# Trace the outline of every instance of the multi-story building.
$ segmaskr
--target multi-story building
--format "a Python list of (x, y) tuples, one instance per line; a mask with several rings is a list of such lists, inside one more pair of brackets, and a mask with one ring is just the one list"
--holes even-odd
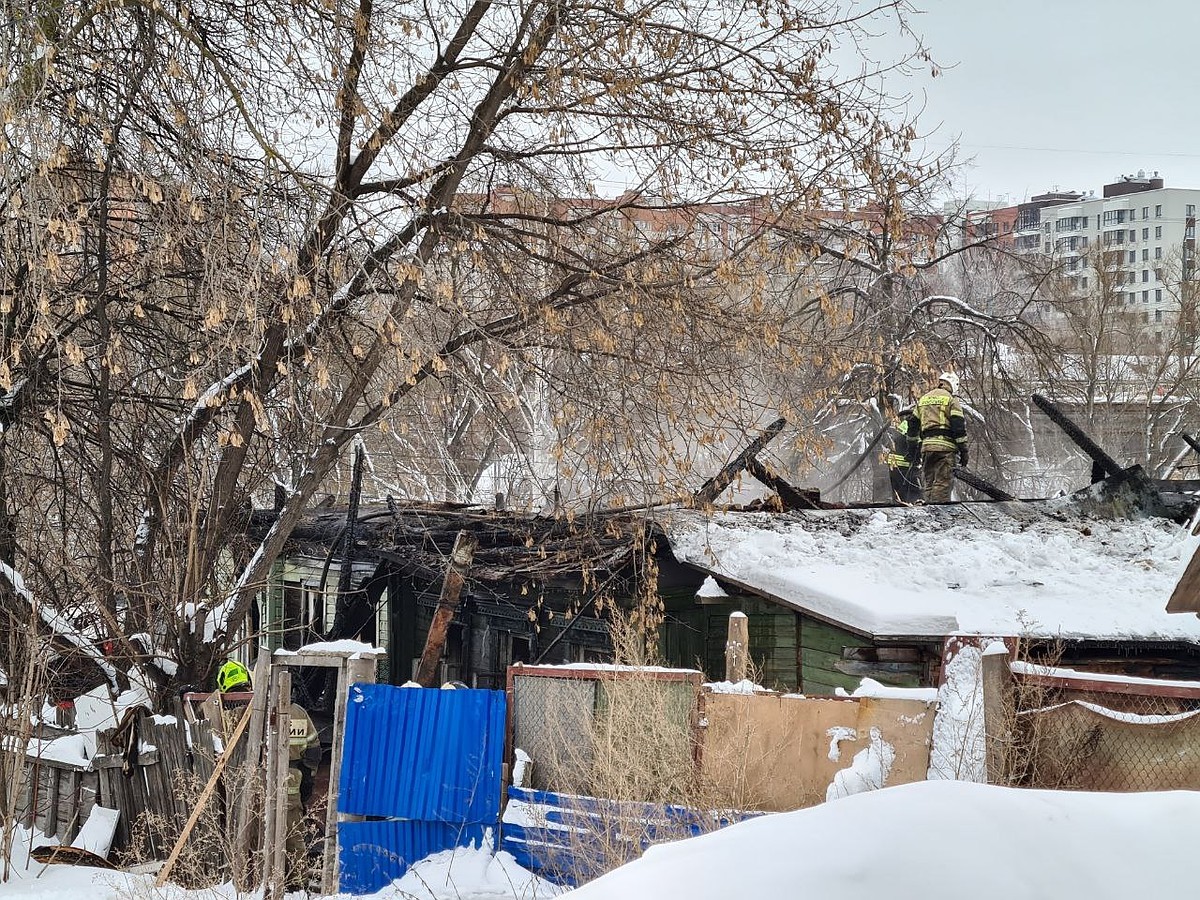
[(968, 207), (962, 217), (962, 228), (961, 245), (965, 246), (982, 242), (1007, 249), (1013, 249), (1016, 237), (1017, 223), (1020, 205), (997, 202), (986, 206)]
[(1042, 247), (1043, 221), (1043, 210), (1060, 205), (1083, 201), (1085, 194), (1074, 192), (1056, 191), (1034, 196), (1025, 202), (1018, 204), (1016, 208), (1014, 249), (1018, 252), (1038, 252)]
[(1151, 177), (1142, 172), (1104, 185), (1102, 195), (1050, 194), (1035, 197), (1018, 213), (1015, 252), (1048, 259), (1079, 296), (1096, 289), (1097, 262), (1106, 268), (1105, 290), (1113, 292), (1151, 331), (1161, 333), (1164, 325), (1178, 317), (1183, 284), (1194, 276), (1196, 213), (1200, 200), (1200, 189), (1167, 188), (1156, 171)]

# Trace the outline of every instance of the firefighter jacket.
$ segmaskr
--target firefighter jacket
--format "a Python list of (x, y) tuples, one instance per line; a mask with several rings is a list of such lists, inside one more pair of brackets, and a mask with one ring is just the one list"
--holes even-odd
[(906, 410), (889, 430), (890, 451), (885, 458), (886, 463), (890, 469), (907, 469), (919, 464), (921, 424), (913, 410)]
[(318, 733), (307, 711), (300, 704), (293, 703), (290, 708), (288, 722), (288, 735), (289, 769), (287, 784), (287, 794), (299, 796), (303, 777), (299, 767), (303, 762), (311, 768), (316, 768), (315, 762), (319, 759), (319, 740)]
[(952, 452), (966, 447), (967, 439), (964, 416), (960, 402), (947, 390), (939, 386), (928, 392), (918, 400), (916, 411), (920, 422), (920, 452)]

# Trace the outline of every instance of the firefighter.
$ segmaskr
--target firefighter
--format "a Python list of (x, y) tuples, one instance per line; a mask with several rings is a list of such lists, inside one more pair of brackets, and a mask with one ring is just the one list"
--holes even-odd
[(890, 452), (886, 455), (891, 487), (896, 501), (906, 504), (914, 504), (922, 501), (922, 491), (919, 478), (920, 460), (920, 422), (913, 407), (900, 411), (897, 421), (889, 429)]
[(916, 411), (920, 426), (920, 446), (926, 501), (932, 503), (945, 503), (951, 500), (954, 459), (957, 454), (959, 464), (965, 467), (968, 463), (967, 437), (962, 407), (956, 396), (959, 384), (958, 376), (952, 372), (943, 372), (938, 379), (938, 385), (918, 399)]
[[(305, 839), (303, 793), (311, 792), (312, 776), (320, 761), (320, 745), (317, 731), (308, 713), (302, 706), (293, 702), (289, 710), (288, 736), (289, 770), (286, 784), (287, 798), (287, 825), (286, 852), (289, 888), (298, 888), (301, 884), (299, 863), (307, 858), (307, 843)], [(222, 694), (252, 691), (252, 686), (249, 672), (244, 666), (230, 659), (218, 670), (217, 683), (218, 689)]]

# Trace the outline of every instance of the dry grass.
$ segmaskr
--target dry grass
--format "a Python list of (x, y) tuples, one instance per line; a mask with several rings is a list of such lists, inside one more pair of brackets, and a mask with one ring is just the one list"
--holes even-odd
[[(721, 787), (702, 780), (697, 763), (698, 708), (695, 687), (689, 682), (666, 681), (641, 667), (658, 665), (638, 622), (616, 613), (612, 627), (615, 662), (633, 669), (616, 673), (597, 681), (594, 708), (582, 712), (568, 705), (575, 695), (559, 700), (564, 708), (547, 710), (548, 738), (542, 742), (533, 764), (542, 768), (546, 787), (566, 796), (563, 812), (570, 855), (560, 873), (579, 884), (640, 856), (647, 845), (689, 837), (719, 827), (722, 811), (748, 808), (747, 799), (738, 792), (745, 780), (723, 779)], [(582, 795), (573, 803), (570, 796)]]

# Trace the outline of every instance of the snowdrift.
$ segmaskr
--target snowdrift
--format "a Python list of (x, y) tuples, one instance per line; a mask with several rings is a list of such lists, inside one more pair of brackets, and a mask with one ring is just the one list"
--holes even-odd
[(1064, 897), (1117, 900), (1148, 896), (1191, 896), (1200, 882), (1200, 855), (1194, 851), (1196, 821), (1200, 821), (1200, 792), (1115, 794), (1033, 791), (942, 780), (905, 785), (853, 796), (797, 812), (765, 816), (687, 841), (651, 847), (643, 857), (567, 895), (574, 900), (695, 900), (833, 898), (840, 900), (877, 900), (881, 897), (919, 897), (923, 900), (1060, 900)]

